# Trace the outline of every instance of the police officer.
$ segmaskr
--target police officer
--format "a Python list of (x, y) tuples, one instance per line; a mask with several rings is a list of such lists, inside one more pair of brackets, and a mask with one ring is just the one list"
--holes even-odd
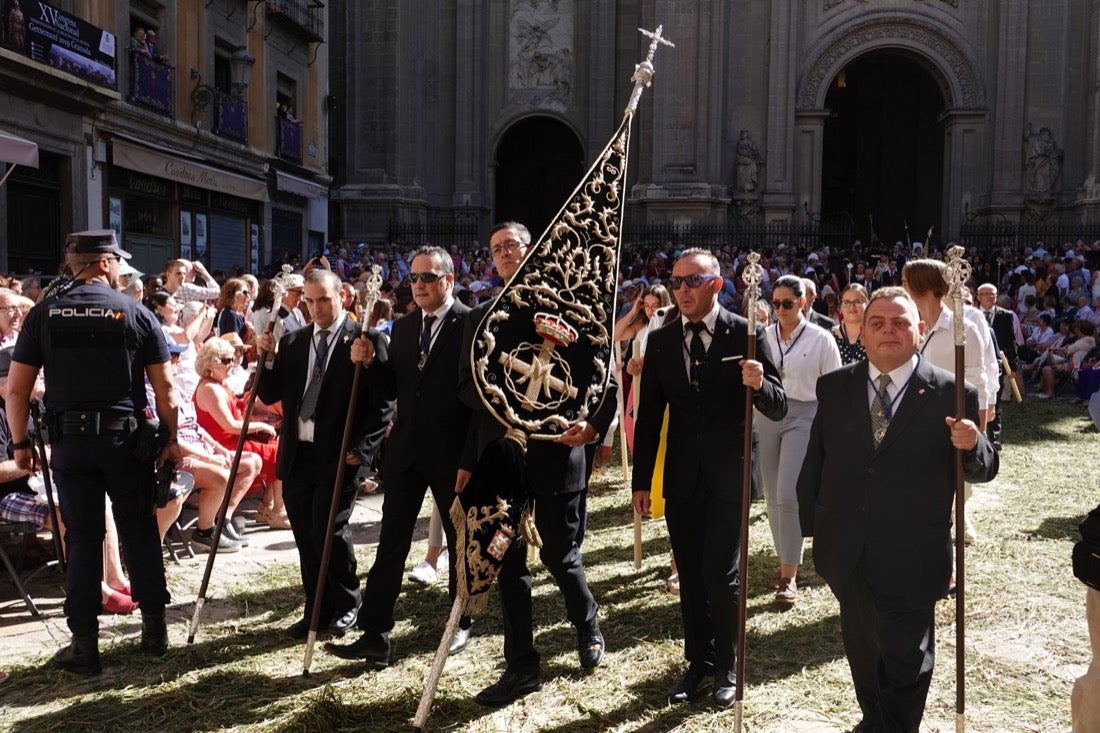
[(155, 471), (153, 459), (141, 460), (134, 454), (142, 436), (138, 428), (147, 402), (143, 379), (147, 376), (154, 389), (156, 410), (168, 441), (155, 462), (180, 459), (176, 442), (177, 404), (169, 373), (169, 350), (154, 316), (133, 299), (115, 291), (120, 260), (132, 256), (119, 248), (111, 229), (70, 234), (66, 257), (75, 278), (70, 289), (61, 288), (30, 310), (16, 346), (9, 376), (8, 406), (15, 459), (20, 468), (31, 469), (32, 455), (26, 429), (29, 401), (38, 371), (45, 368), (45, 407), (52, 445), (51, 466), (66, 530), (67, 567), (65, 611), (73, 640), (54, 657), (57, 666), (79, 674), (99, 674), (98, 634), (105, 496), (111, 497), (119, 538), (129, 564), (134, 600), (140, 604), (142, 615), (141, 652), (160, 657), (168, 651), (164, 610), (168, 597), (152, 494)]

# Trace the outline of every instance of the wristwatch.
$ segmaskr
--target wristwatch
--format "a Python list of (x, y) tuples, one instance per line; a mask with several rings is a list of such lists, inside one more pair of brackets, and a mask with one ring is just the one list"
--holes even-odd
[(13, 450), (23, 450), (31, 448), (31, 441), (29, 437), (27, 437), (20, 441), (11, 443), (9, 447)]

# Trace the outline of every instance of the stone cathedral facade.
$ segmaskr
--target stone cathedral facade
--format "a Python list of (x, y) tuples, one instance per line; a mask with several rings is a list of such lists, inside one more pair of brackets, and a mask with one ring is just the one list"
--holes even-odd
[(917, 240), (934, 227), (937, 237), (955, 237), (963, 223), (977, 219), (1087, 221), (1100, 216), (1100, 140), (1100, 3), (1091, 0), (457, 0), (333, 0), (331, 12), (331, 234), (348, 241), (381, 241), (398, 225), (475, 221), (482, 236), (494, 220), (520, 217), (537, 229), (545, 225), (615, 129), (629, 94), (631, 73), (649, 44), (637, 29), (662, 27), (675, 48), (661, 47), (655, 58), (656, 75), (635, 119), (628, 179), (631, 222), (733, 226), (835, 217), (849, 222), (854, 236)]

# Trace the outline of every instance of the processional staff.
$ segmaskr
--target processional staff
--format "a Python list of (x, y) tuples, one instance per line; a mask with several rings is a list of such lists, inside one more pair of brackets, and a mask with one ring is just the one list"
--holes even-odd
[[(237, 443), (223, 495), (216, 515), (214, 530), (203, 577), (201, 581), (188, 634), (187, 643), (193, 644), (198, 629), (212, 571), (219, 547), (228, 506), (237, 476), (245, 443), (248, 439), (249, 427), (257, 395), (257, 391), (254, 384), (247, 402)], [(281, 273), (272, 279), (274, 303), (263, 331), (268, 335), (272, 334), (279, 317), (277, 304), (281, 302), (287, 291), (284, 279), (293, 269), (288, 265), (284, 265)], [(266, 352), (260, 350), (257, 360), (257, 369), (261, 369), (268, 356)]]
[[(735, 730), (743, 730), (743, 712), (747, 611), (748, 533), (750, 513), (752, 469), (753, 403), (753, 387), (746, 386), (744, 425), (742, 489), (738, 576), (739, 581), (736, 653)], [(747, 262), (741, 276), (747, 286), (745, 298), (748, 323), (746, 360), (756, 360), (756, 304), (760, 296), (760, 285), (763, 280), (764, 271), (759, 263), (760, 253), (750, 252), (747, 256)]]
[[(962, 529), (965, 501), (964, 472), (964, 450), (955, 448), (955, 520), (956, 644), (956, 731), (960, 733), (965, 729), (965, 541)], [(972, 266), (964, 257), (965, 251), (962, 246), (953, 246), (947, 251), (945, 277), (947, 281), (954, 314), (953, 334), (955, 349), (955, 420), (966, 420), (965, 399), (965, 332), (963, 290), (972, 275)]]

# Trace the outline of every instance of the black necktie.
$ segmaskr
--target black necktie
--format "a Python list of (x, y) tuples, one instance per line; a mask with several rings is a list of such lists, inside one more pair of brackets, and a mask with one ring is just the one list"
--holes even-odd
[(422, 332), (420, 342), (420, 346), (422, 353), (427, 354), (430, 350), (432, 338), (432, 331), (434, 323), (438, 318), (434, 315), (426, 315), (424, 318)]
[(418, 368), (422, 370), (424, 367), (430, 350), (432, 339), (432, 330), (434, 323), (438, 318), (434, 315), (425, 315), (423, 322), (422, 331), (420, 339), (420, 355), (418, 363)]
[(699, 389), (702, 370), (706, 357), (706, 351), (701, 334), (707, 330), (704, 322), (692, 323), (688, 322), (687, 327), (692, 333), (689, 345), (689, 374), (692, 387), (697, 390)]
[(315, 351), (315, 360), (309, 383), (304, 393), (299, 414), (300, 418), (304, 420), (313, 419), (324, 372), (329, 346), (328, 342), (329, 334), (328, 330), (321, 330), (318, 334), (318, 340)]

